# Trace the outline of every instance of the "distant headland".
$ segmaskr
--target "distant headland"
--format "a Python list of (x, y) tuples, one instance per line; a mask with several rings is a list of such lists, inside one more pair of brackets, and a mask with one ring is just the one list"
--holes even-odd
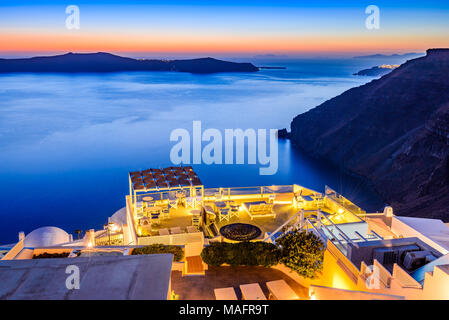
[(421, 53), (411, 52), (412, 53), (396, 54), (387, 55), (383, 54), (374, 54), (370, 55), (356, 56), (352, 58), (361, 59), (382, 59), (401, 58), (415, 58), (420, 57), (425, 55), (425, 53)]
[(376, 77), (378, 76), (382, 76), (386, 74), (399, 67), (401, 65), (396, 64), (392, 65), (388, 64), (384, 64), (384, 65), (377, 66), (367, 69), (365, 69), (353, 74), (353, 75), (366, 76), (372, 76)]
[(160, 71), (183, 72), (203, 74), (226, 72), (256, 72), (260, 69), (250, 63), (238, 63), (220, 60), (208, 57), (204, 58), (181, 60), (136, 59), (114, 55), (109, 53), (99, 52), (97, 53), (69, 53), (60, 55), (15, 59), (0, 59), (0, 73), (18, 73), (22, 72), (45, 73), (97, 73), (131, 71)]

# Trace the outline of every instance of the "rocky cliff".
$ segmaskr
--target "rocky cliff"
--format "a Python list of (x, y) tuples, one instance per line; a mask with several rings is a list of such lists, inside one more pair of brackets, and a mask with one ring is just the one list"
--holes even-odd
[(353, 88), (307, 112), (296, 117), (291, 124), (291, 139), (294, 145), (317, 157), (324, 158), (339, 166), (371, 180), (377, 190), (389, 204), (394, 206), (396, 213), (412, 216), (440, 218), (449, 222), (449, 49), (429, 49), (426, 56), (408, 61), (390, 73), (381, 78), (359, 87)]

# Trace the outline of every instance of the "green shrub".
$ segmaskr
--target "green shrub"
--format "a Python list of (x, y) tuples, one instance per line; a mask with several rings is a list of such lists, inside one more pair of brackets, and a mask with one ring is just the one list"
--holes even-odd
[(173, 254), (174, 256), (174, 261), (178, 262), (182, 260), (184, 256), (184, 253), (182, 247), (173, 245), (155, 244), (152, 245), (136, 248), (132, 251), (132, 255), (154, 254), (169, 253)]
[(307, 278), (315, 278), (317, 272), (321, 271), (322, 267), (325, 248), (325, 245), (320, 238), (311, 232), (307, 232), (299, 230), (295, 230), (284, 234), (276, 240), (276, 244), (279, 246), (281, 254), (280, 261), (282, 263), (291, 269), (297, 272), (298, 274)]
[(219, 242), (215, 242), (204, 248), (201, 254), (202, 260), (209, 265), (215, 266), (219, 266), (225, 263), (234, 266), (260, 266), (269, 267), (278, 264), (280, 255), (280, 253), (276, 246), (270, 243), (262, 242), (241, 242), (235, 243)]
[(69, 252), (57, 253), (53, 253), (43, 252), (45, 253), (34, 255), (33, 254), (33, 259), (37, 259), (54, 258), (66, 258), (68, 257), (70, 253)]

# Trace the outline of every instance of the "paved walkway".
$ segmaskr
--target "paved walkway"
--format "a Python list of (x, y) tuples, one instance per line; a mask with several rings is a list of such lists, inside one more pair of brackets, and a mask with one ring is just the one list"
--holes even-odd
[(179, 297), (180, 300), (215, 300), (214, 292), (214, 288), (234, 287), (238, 298), (241, 299), (242, 295), (238, 285), (258, 282), (267, 298), (269, 293), (265, 283), (268, 281), (284, 279), (287, 283), (298, 295), (302, 300), (308, 296), (308, 290), (297, 283), (281, 271), (272, 268), (256, 267), (213, 267), (209, 266), (205, 276), (182, 276), (180, 271), (173, 271), (171, 278), (171, 287)]

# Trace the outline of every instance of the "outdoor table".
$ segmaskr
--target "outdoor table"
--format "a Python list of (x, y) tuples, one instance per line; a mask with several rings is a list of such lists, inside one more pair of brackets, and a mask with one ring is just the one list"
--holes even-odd
[(144, 210), (147, 212), (157, 212), (162, 210), (162, 208), (158, 206), (150, 206), (152, 207), (148, 207)]
[(231, 209), (237, 209), (238, 210), (240, 206), (236, 203), (235, 202), (231, 202), (229, 206), (230, 206)]
[(266, 283), (267, 287), (272, 295), (278, 300), (299, 300), (299, 298), (297, 295), (291, 288), (284, 280), (277, 280), (275, 281), (270, 281)]
[(253, 284), (240, 285), (241, 293), (242, 291), (242, 296), (244, 300), (267, 300), (263, 292), (258, 283), (251, 283)]
[(224, 288), (214, 289), (214, 292), (216, 300), (238, 300), (233, 287), (227, 287), (229, 288)]
[(153, 197), (149, 196), (146, 196), (142, 198), (143, 201), (147, 201), (148, 202), (153, 200)]
[(216, 201), (215, 204), (216, 207), (219, 208), (224, 208), (226, 207), (226, 203), (223, 201)]

